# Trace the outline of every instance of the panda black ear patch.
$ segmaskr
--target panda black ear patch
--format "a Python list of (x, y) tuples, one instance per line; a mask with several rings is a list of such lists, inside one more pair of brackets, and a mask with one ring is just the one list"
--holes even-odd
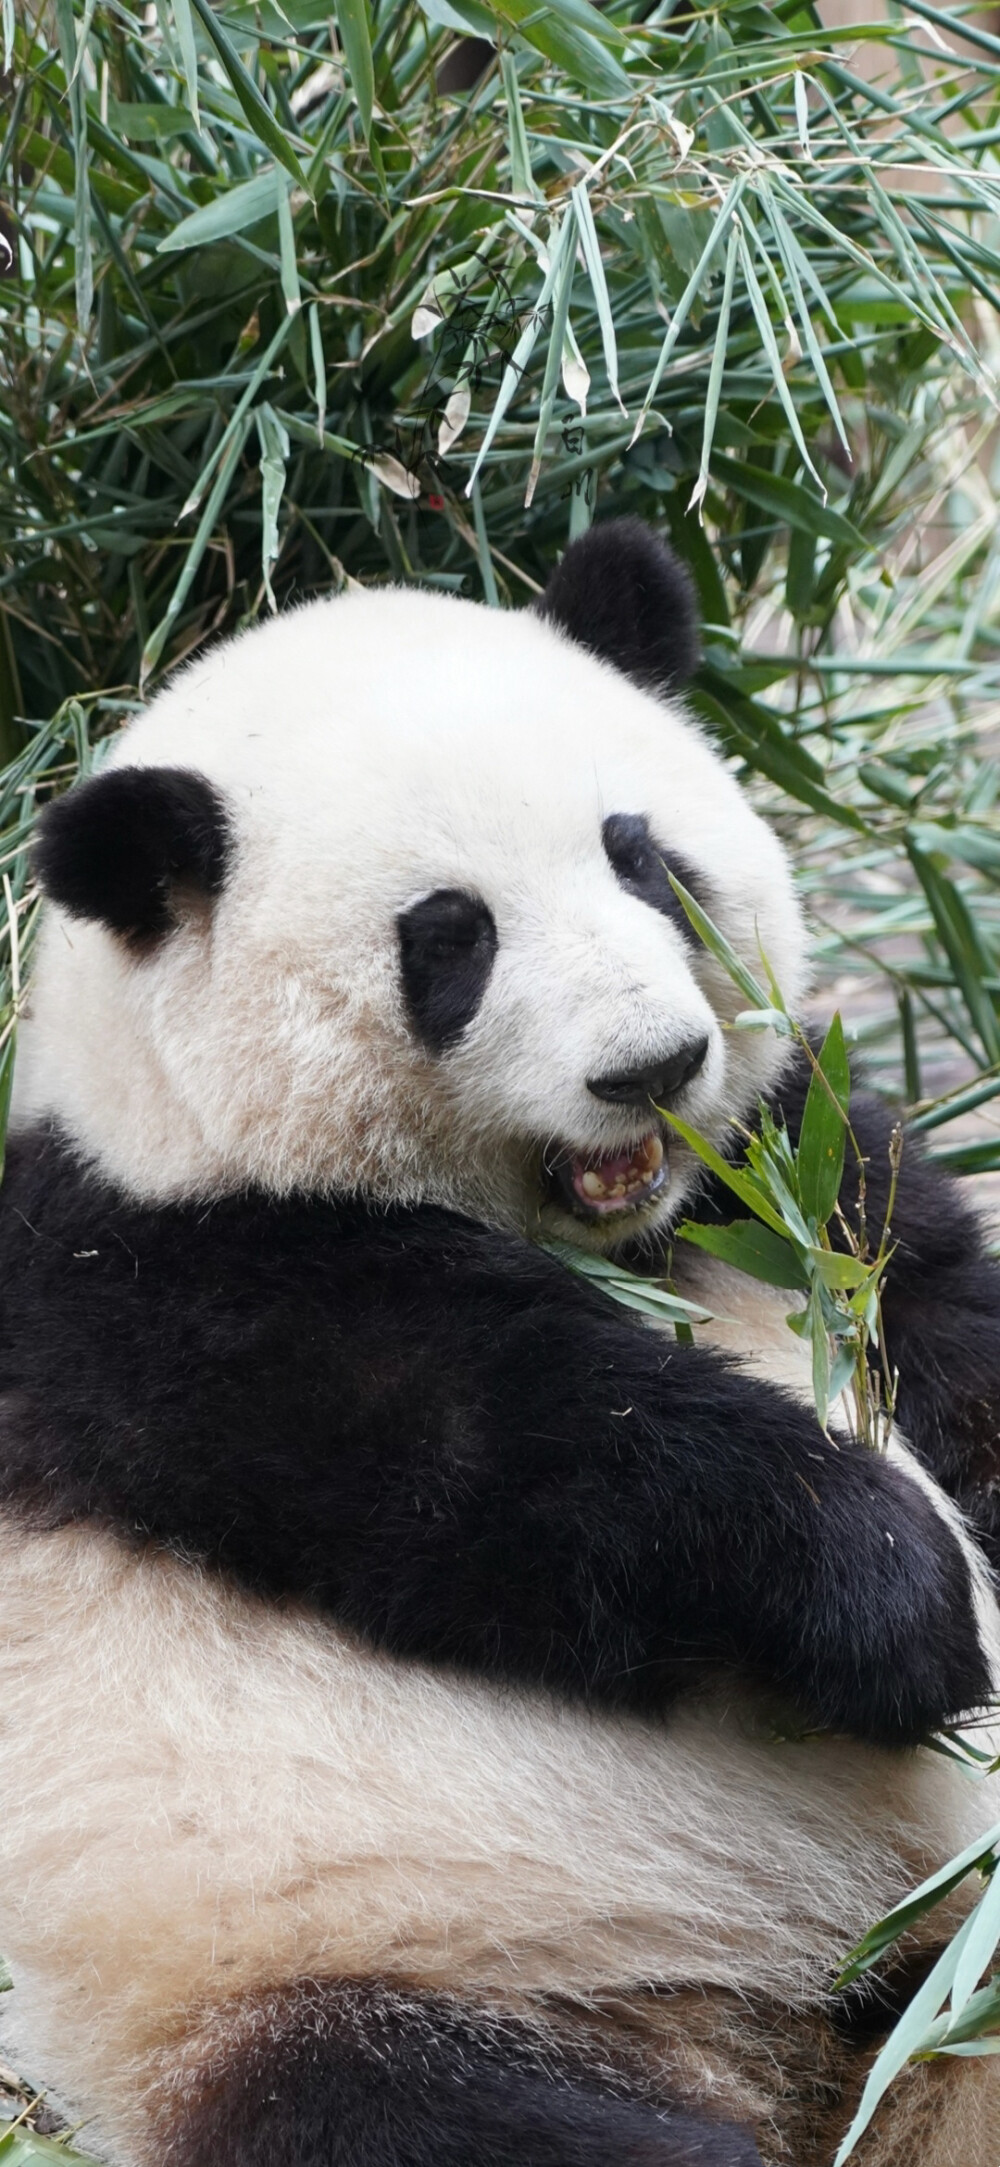
[(600, 523), (570, 545), (535, 608), (570, 637), (645, 688), (662, 692), (678, 691), (687, 683), (698, 663), (699, 643), (694, 593), (687, 571), (662, 541), (638, 518), (626, 517)]
[(43, 812), (36, 833), (34, 864), (43, 892), (74, 916), (99, 922), (113, 932), (137, 943), (156, 940), (177, 924), (176, 894), (184, 889), (212, 897), (222, 889), (231, 847), (230, 825), (222, 799), (202, 776), (182, 769), (133, 767), (113, 770), (89, 780), (50, 804)]

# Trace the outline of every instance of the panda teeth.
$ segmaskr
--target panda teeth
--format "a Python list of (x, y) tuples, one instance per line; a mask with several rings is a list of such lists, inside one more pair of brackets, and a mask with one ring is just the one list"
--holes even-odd
[(667, 1164), (662, 1138), (654, 1130), (635, 1147), (599, 1154), (569, 1154), (551, 1170), (561, 1196), (577, 1214), (594, 1217), (635, 1209), (653, 1200), (667, 1179)]

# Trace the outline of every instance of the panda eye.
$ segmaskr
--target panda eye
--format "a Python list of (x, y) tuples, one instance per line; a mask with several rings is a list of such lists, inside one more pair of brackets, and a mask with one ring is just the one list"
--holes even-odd
[(688, 861), (660, 846), (651, 833), (648, 819), (643, 815), (611, 814), (603, 822), (602, 839), (606, 856), (621, 886), (636, 898), (669, 919), (686, 940), (697, 949), (698, 939), (671, 885), (670, 873), (699, 900), (707, 902), (706, 883)]
[(439, 1055), (454, 1045), (474, 1018), (482, 1000), (497, 951), (496, 924), (486, 904), (478, 896), (461, 890), (441, 889), (415, 904), (397, 917), (402, 985), (408, 1016), (416, 1036), (429, 1051)]
[(602, 837), (606, 854), (613, 869), (622, 881), (640, 877), (650, 870), (654, 854), (647, 820), (642, 816), (613, 814), (603, 822)]

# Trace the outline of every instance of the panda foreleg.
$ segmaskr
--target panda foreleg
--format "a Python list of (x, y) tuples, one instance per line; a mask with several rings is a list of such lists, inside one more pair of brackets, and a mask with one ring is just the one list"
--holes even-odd
[(447, 2000), (372, 1983), (313, 1979), (239, 2002), (219, 2019), (197, 2068), (169, 2073), (150, 2099), (157, 2167), (760, 2167), (760, 2155), (749, 2131), (632, 2097), (606, 2071), (596, 2076), (566, 2066), (528, 2025), (467, 2013)]
[(716, 1664), (737, 1665), (790, 1698), (807, 1723), (890, 1744), (903, 1744), (989, 1701), (993, 1679), (976, 1607), (973, 1564), (937, 1498), (904, 1467), (822, 1433), (809, 1409), (704, 1345), (680, 1346), (636, 1320), (534, 1246), (443, 1212), (236, 1195), (202, 1207), (145, 1207), (115, 1196), (45, 1132), (11, 1149), (0, 1226), (5, 1433), (0, 1494), (47, 1525), (93, 1521), (168, 1545), (270, 1598), (300, 1596), (387, 1651), (616, 1706), (661, 1711)]

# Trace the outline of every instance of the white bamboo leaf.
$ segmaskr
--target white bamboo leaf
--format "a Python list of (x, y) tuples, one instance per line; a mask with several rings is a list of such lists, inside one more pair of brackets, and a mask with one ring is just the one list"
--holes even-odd
[(805, 465), (817, 483), (825, 505), (828, 493), (814, 464), (803, 434), (797, 411), (786, 380), (770, 314), (742, 231), (738, 230), (740, 258), (749, 297), (764, 350), (770, 365), (773, 380), (795, 442)]
[(325, 427), (327, 387), (326, 369), (319, 315), (318, 303), (314, 301), (309, 308), (310, 345), (314, 379), (314, 392), (317, 409), (317, 428), (318, 442), (322, 444)]
[(302, 305), (291, 204), (291, 180), (287, 173), (282, 172), (279, 177), (277, 202), (282, 293), (289, 316), (297, 314)]
[(700, 514), (709, 481), (710, 458), (720, 400), (727, 348), (733, 286), (740, 239), (740, 222), (738, 216), (733, 219), (729, 239), (723, 290), (711, 363), (706, 400), (700, 467), (687, 509), (697, 508)]
[(562, 359), (562, 382), (567, 395), (578, 406), (581, 416), (585, 417), (591, 381), (590, 374), (579, 347), (571, 321), (567, 320)]
[(573, 187), (572, 196), (581, 245), (593, 292), (600, 325), (606, 372), (612, 393), (622, 412), (626, 412), (619, 389), (618, 376), (617, 346), (612, 313), (598, 237), (586, 183), (581, 181)]
[(199, 93), (197, 55), (193, 17), (190, 0), (172, 0), (174, 21), (176, 29), (184, 73), (188, 104), (194, 120), (195, 127), (200, 129)]
[(260, 450), (262, 521), (261, 555), (263, 580), (270, 608), (275, 612), (277, 608), (271, 582), (271, 570), (279, 555), (278, 513), (285, 486), (289, 441), (288, 434), (279, 416), (268, 402), (262, 402), (255, 411)]
[(531, 463), (525, 497), (525, 508), (530, 507), (538, 477), (553, 410), (564, 349), (575, 263), (576, 211), (572, 203), (551, 247), (552, 268), (554, 277), (552, 320)]
[(773, 169), (770, 175), (771, 184), (798, 218), (811, 225), (869, 276), (877, 282), (891, 299), (935, 334), (941, 337), (943, 327), (914, 292), (904, 289), (869, 251), (857, 244), (846, 229), (836, 227), (818, 207), (814, 199), (793, 187), (780, 172)]
[(419, 497), (420, 489), (419, 479), (392, 454), (378, 454), (366, 462), (370, 471), (384, 487), (394, 494), (404, 499), (413, 500)]
[(468, 422), (471, 406), (471, 387), (467, 376), (460, 375), (447, 400), (438, 432), (437, 446), (440, 457), (447, 456), (461, 436)]
[(807, 94), (805, 80), (800, 71), (796, 68), (793, 79), (796, 119), (800, 145), (803, 155), (807, 158), (812, 159), (812, 152), (809, 133), (809, 118)]
[(853, 456), (835, 393), (811, 318), (803, 289), (799, 259), (802, 253), (780, 209), (764, 181), (761, 188), (761, 196), (792, 292), (799, 321), (816, 376), (832, 419), (849, 458)]
[(972, 1918), (970, 1932), (955, 1973), (951, 1997), (951, 2020), (958, 2017), (970, 2001), (1000, 1942), (1000, 1870), (995, 1870)]
[(872, 2066), (852, 2123), (836, 2154), (834, 2167), (843, 2167), (869, 2124), (885, 2092), (913, 2054), (919, 2051), (929, 2027), (943, 2008), (971, 1934), (976, 1914), (972, 1913), (963, 1924), (909, 2004)]
[[(509, 150), (512, 187), (515, 195), (521, 198), (536, 198), (541, 206), (544, 201), (534, 181), (521, 99), (516, 61), (512, 53), (506, 49), (501, 53), (501, 72), (508, 114)], [(527, 222), (534, 218), (535, 211), (523, 208), (522, 215)]]

